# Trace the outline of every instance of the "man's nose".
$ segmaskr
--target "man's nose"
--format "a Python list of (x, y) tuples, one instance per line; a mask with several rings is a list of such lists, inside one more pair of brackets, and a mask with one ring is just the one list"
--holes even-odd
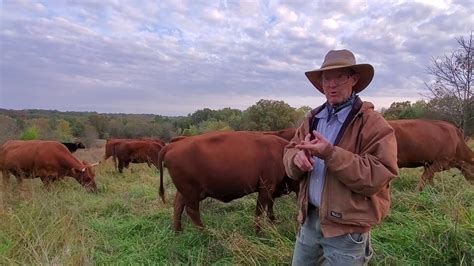
[(337, 80), (335, 79), (328, 79), (327, 81), (327, 85), (331, 87), (337, 86)]

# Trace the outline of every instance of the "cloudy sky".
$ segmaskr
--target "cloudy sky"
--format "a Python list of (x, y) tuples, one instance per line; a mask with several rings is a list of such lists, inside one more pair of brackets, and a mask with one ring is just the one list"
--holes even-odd
[(471, 0), (373, 1), (322, 0), (316, 1), (302, 0), (274, 1), (232, 0), (224, 1), (170, 0), (166, 1), (76, 0), (60, 1), (0, 0), (0, 108), (17, 109), (54, 109), (64, 111), (92, 111), (112, 113), (149, 113), (165, 115), (185, 115), (203, 108), (219, 109), (229, 107), (243, 110), (262, 99), (283, 100), (295, 108), (305, 105), (316, 107), (325, 101), (304, 76), (305, 71), (319, 68), (328, 50), (348, 48), (354, 52), (359, 63), (371, 63), (375, 68), (375, 78), (369, 87), (360, 94), (363, 99), (372, 101), (378, 109), (389, 106), (393, 101), (414, 101), (423, 98), (425, 87), (423, 82), (431, 80), (425, 69), (432, 58), (449, 54), (458, 47), (456, 39), (461, 36), (467, 37), (474, 25), (474, 5)]

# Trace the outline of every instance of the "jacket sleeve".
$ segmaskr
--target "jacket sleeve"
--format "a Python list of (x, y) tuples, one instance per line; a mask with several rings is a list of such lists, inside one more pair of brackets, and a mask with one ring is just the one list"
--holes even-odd
[(307, 128), (308, 128), (307, 123), (308, 125), (307, 117), (305, 120), (296, 131), (295, 135), (288, 145), (285, 148), (284, 154), (283, 161), (287, 175), (291, 178), (296, 180), (300, 180), (303, 175), (307, 173), (302, 171), (293, 163), (293, 159), (296, 154), (300, 149), (295, 148), (295, 145), (299, 144), (305, 137), (308, 131)]
[(397, 145), (394, 132), (391, 126), (387, 123), (383, 117), (379, 115), (375, 115), (366, 122), (366, 126), (362, 130), (357, 140), (359, 148), (359, 154), (355, 154), (340, 147), (335, 146), (333, 154), (326, 161), (328, 174), (337, 178), (354, 192), (368, 196), (376, 194), (389, 183), (392, 179), (398, 175), (397, 156)]

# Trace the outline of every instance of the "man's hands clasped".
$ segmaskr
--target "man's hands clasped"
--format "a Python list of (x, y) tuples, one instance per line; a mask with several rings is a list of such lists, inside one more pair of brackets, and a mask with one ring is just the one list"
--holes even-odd
[(311, 171), (315, 160), (311, 157), (316, 156), (324, 160), (325, 160), (331, 156), (333, 151), (333, 145), (322, 135), (318, 131), (313, 130), (314, 139), (312, 141), (310, 132), (304, 137), (306, 138), (294, 147), (300, 149), (294, 157), (293, 161), (298, 168), (303, 171)]

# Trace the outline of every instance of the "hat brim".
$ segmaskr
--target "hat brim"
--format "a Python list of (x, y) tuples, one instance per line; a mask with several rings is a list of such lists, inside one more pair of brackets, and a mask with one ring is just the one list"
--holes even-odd
[(358, 93), (365, 89), (370, 83), (372, 81), (374, 74), (374, 69), (372, 65), (368, 64), (355, 64), (357, 65), (330, 66), (316, 70), (305, 72), (305, 74), (310, 81), (320, 92), (324, 94), (324, 91), (321, 84), (320, 80), (322, 72), (328, 70), (344, 68), (350, 68), (360, 75), (358, 82), (354, 85), (353, 90), (356, 93)]

